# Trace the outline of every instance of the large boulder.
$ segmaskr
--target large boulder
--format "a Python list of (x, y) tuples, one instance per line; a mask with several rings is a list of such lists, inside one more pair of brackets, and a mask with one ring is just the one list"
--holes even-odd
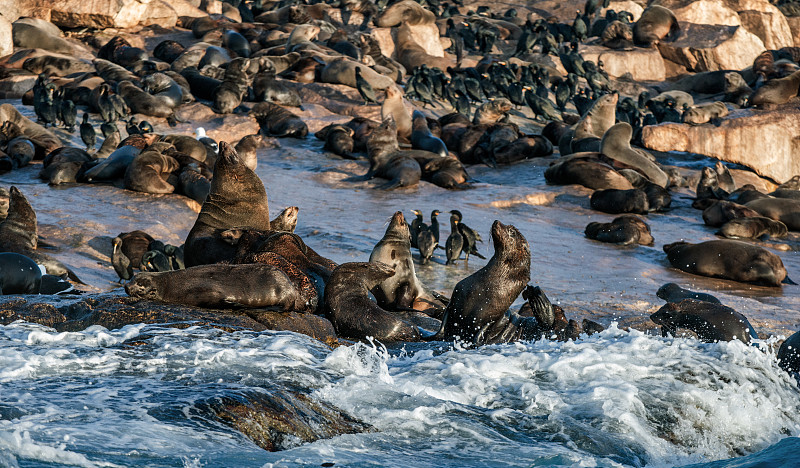
[(671, 151), (688, 152), (710, 156), (725, 161), (741, 164), (750, 168), (760, 175), (781, 183), (800, 173), (800, 160), (796, 156), (800, 151), (800, 141), (796, 138), (800, 133), (800, 109), (795, 105), (788, 104), (769, 112), (746, 109), (734, 111), (717, 126), (710, 124), (691, 126), (684, 124), (671, 123), (644, 127), (642, 134), (643, 145), (649, 149), (666, 152)]
[(681, 23), (681, 30), (677, 38), (671, 42), (659, 42), (658, 48), (663, 58), (684, 66), (687, 70), (695, 72), (723, 70), (740, 70), (752, 65), (754, 60), (765, 48), (763, 42), (755, 35), (749, 32), (742, 26), (708, 25)]
[(749, 32), (754, 34), (761, 39), (767, 49), (777, 49), (794, 45), (794, 40), (787, 19), (776, 7), (765, 0), (660, 0), (656, 3), (671, 9), (679, 21), (696, 24), (742, 26)]
[(791, 32), (793, 40), (795, 45), (800, 45), (800, 16), (793, 17), (786, 17), (787, 23)]
[[(49, 0), (45, 2), (38, 2), (40, 9), (34, 13), (37, 17), (48, 20), (61, 27), (76, 28), (81, 27), (100, 28), (128, 28), (138, 25), (150, 25), (157, 24), (165, 28), (174, 27), (177, 23), (179, 16), (201, 16), (198, 9), (185, 0)], [(20, 14), (31, 14), (28, 8)]]
[(581, 46), (580, 52), (585, 60), (590, 60), (596, 63), (603, 61), (605, 70), (611, 78), (617, 78), (622, 76), (626, 73), (630, 73), (635, 81), (662, 81), (666, 79), (666, 72), (663, 58), (657, 49), (647, 48), (636, 48), (632, 50), (614, 50), (599, 46)]
[[(410, 38), (418, 45), (424, 49), (427, 54), (436, 57), (444, 57), (445, 55), (439, 35), (439, 31), (435, 24), (420, 24), (418, 25), (408, 25), (407, 28)], [(381, 50), (382, 54), (388, 57), (396, 58), (397, 35), (399, 28), (374, 28), (371, 33), (378, 43)]]
[(0, 57), (8, 55), (13, 52), (12, 25), (8, 19), (2, 15), (0, 15)]

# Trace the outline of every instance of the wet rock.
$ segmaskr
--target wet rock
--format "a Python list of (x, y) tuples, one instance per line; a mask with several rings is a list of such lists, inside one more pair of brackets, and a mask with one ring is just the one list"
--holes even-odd
[(800, 144), (796, 137), (800, 132), (800, 109), (795, 105), (788, 104), (770, 112), (747, 110), (734, 111), (722, 120), (719, 127), (710, 124), (695, 126), (672, 123), (644, 127), (642, 134), (643, 146), (658, 151), (680, 151), (706, 155), (725, 161), (739, 163), (752, 169), (759, 175), (781, 182), (788, 180), (792, 175), (800, 173), (800, 161), (796, 157), (800, 149)]
[(636, 48), (632, 50), (614, 50), (599, 46), (582, 46), (580, 52), (585, 60), (590, 60), (596, 63), (603, 61), (605, 70), (611, 78), (617, 78), (622, 76), (626, 73), (630, 73), (635, 81), (662, 81), (666, 79), (666, 71), (661, 54), (655, 49)]
[(765, 48), (763, 42), (755, 35), (749, 32), (742, 26), (708, 25), (681, 23), (681, 31), (676, 39), (671, 42), (662, 42), (658, 44), (658, 49), (664, 58), (681, 65), (694, 72), (722, 70), (740, 70), (752, 65), (753, 61)]
[(113, 294), (89, 295), (75, 302), (64, 304), (65, 299), (52, 296), (4, 296), (0, 302), (0, 323), (7, 324), (19, 319), (55, 328), (60, 331), (79, 331), (93, 325), (100, 325), (108, 329), (117, 329), (129, 324), (142, 323), (156, 323), (183, 328), (194, 325), (201, 325), (228, 330), (249, 330), (260, 331), (269, 330), (297, 332), (325, 342), (335, 341), (336, 337), (332, 324), (324, 318), (310, 314), (284, 313), (269, 310), (251, 309), (246, 311), (227, 309), (208, 309), (166, 304)]
[(230, 391), (223, 395), (195, 403), (192, 411), (199, 411), (203, 418), (210, 417), (244, 434), (260, 447), (269, 451), (280, 451), (318, 440), (330, 438), (343, 434), (352, 434), (372, 431), (372, 426), (357, 420), (331, 405), (314, 399), (305, 392), (277, 387), (271, 389)]
[[(248, 135), (255, 134), (261, 131), (258, 123), (251, 117), (244, 113), (220, 115), (214, 112), (209, 106), (196, 102), (178, 107), (175, 111), (176, 117), (182, 121), (193, 122), (201, 122), (206, 131), (207, 135), (217, 141), (235, 142)], [(176, 130), (184, 130), (190, 134), (195, 129), (188, 125), (179, 125)]]

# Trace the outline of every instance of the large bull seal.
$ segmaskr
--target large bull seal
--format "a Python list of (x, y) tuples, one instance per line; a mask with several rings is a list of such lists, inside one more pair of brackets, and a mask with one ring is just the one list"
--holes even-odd
[(673, 266), (683, 271), (694, 274), (743, 282), (761, 284), (772, 286), (780, 286), (787, 275), (785, 267), (779, 257), (763, 248), (743, 242), (731, 240), (713, 240), (695, 244), (680, 242), (665, 245), (663, 248)]

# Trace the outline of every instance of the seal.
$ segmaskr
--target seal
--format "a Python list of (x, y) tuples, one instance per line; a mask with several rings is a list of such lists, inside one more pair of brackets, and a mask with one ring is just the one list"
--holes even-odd
[(153, 51), (153, 56), (158, 59), (170, 64), (176, 60), (186, 49), (183, 45), (173, 40), (165, 40), (156, 45)]
[(417, 161), (400, 151), (397, 141), (396, 125), (393, 119), (389, 118), (383, 121), (369, 136), (367, 142), (367, 150), (370, 163), (370, 168), (362, 180), (369, 180), (377, 176), (390, 181), (379, 188), (389, 190), (401, 187), (418, 185), (421, 175), (421, 169)]
[(623, 245), (637, 244), (651, 246), (655, 243), (651, 233), (650, 228), (645, 221), (636, 216), (630, 215), (625, 215), (615, 218), (611, 223), (604, 223), (592, 222), (587, 225), (585, 229), (585, 236), (590, 239)]
[(202, 205), (210, 192), (211, 184), (209, 178), (204, 175), (203, 171), (198, 163), (191, 163), (182, 168), (178, 176), (178, 184), (181, 193), (194, 200)]
[(301, 118), (289, 111), (277, 105), (270, 102), (260, 102), (253, 107), (249, 114), (254, 117), (260, 126), (262, 132), (269, 136), (303, 138), (308, 134), (308, 128)]
[(584, 138), (590, 136), (602, 138), (605, 134), (616, 123), (616, 107), (619, 100), (619, 93), (613, 92), (602, 96), (595, 101), (587, 112), (576, 125), (575, 129), (583, 128), (586, 134), (581, 136)]
[(493, 125), (499, 120), (505, 117), (512, 108), (512, 104), (508, 99), (502, 98), (491, 100), (479, 106), (474, 115), (472, 123), (475, 125)]
[(411, 0), (403, 0), (393, 4), (387, 8), (376, 18), (375, 23), (378, 27), (392, 27), (404, 24), (410, 25), (433, 24), (436, 20), (436, 15), (419, 4)]
[(357, 262), (342, 264), (334, 270), (325, 288), (324, 300), (327, 318), (332, 322), (338, 335), (352, 339), (363, 340), (370, 336), (382, 341), (420, 341), (420, 334), (416, 327), (385, 310), (371, 300), (369, 296), (370, 290), (394, 275), (394, 269), (382, 263)]
[(440, 330), (432, 339), (443, 340), (461, 339), (466, 342), (475, 344), (488, 343), (495, 340), (497, 328), (505, 329), (506, 325), (500, 320), (514, 301), (520, 294), (530, 279), (530, 268), (531, 256), (527, 239), (512, 225), (505, 226), (499, 221), (494, 221), (492, 228), (492, 235), (495, 253), (485, 266), (457, 284), (447, 307)]
[(174, 192), (175, 186), (167, 181), (170, 175), (179, 169), (180, 165), (177, 160), (158, 151), (150, 149), (146, 149), (134, 157), (132, 161), (125, 171), (124, 182), (124, 187), (129, 190), (147, 193), (162, 194)]
[(663, 249), (672, 265), (677, 268), (688, 273), (704, 276), (727, 279), (735, 281), (779, 287), (787, 276), (786, 270), (780, 258), (776, 255), (763, 248), (743, 242), (725, 239), (708, 241), (697, 244), (691, 244), (684, 242), (680, 242), (664, 245)]
[(125, 287), (126, 292), (132, 297), (197, 307), (220, 308), (242, 307), (256, 308), (276, 307), (284, 311), (299, 309), (305, 306), (300, 301), (298, 292), (286, 274), (278, 268), (264, 264), (248, 264), (232, 265), (216, 264), (190, 267), (180, 270), (153, 273), (147, 272), (138, 273)]
[(782, 343), (776, 356), (780, 367), (789, 373), (796, 373), (800, 372), (800, 331), (793, 334)]
[(165, 118), (172, 116), (174, 111), (173, 100), (170, 98), (162, 96), (154, 96), (144, 91), (129, 81), (125, 80), (118, 84), (117, 91), (131, 110), (131, 113), (143, 114), (149, 116)]
[(394, 85), (394, 79), (380, 74), (371, 68), (365, 67), (360, 63), (343, 57), (329, 61), (320, 72), (320, 81), (325, 83), (340, 84), (356, 88), (356, 83), (355, 70), (360, 67), (362, 76), (370, 85), (375, 90), (383, 90)]
[(255, 171), (258, 162), (257, 155), (257, 150), (263, 141), (263, 136), (256, 134), (252, 135), (248, 135), (242, 138), (235, 146), (235, 150), (247, 167), (254, 171)]
[(691, 299), (719, 304), (722, 302), (711, 294), (694, 292), (687, 289), (682, 288), (678, 285), (674, 283), (666, 283), (659, 288), (656, 294), (658, 297), (668, 302), (680, 302), (685, 299)]
[(721, 226), (718, 234), (724, 237), (729, 238), (757, 239), (763, 236), (768, 236), (776, 238), (785, 238), (788, 234), (788, 230), (786, 225), (779, 221), (776, 221), (769, 218), (758, 216), (760, 217), (749, 217), (733, 219), (727, 222)]
[(446, 57), (439, 57), (428, 54), (426, 50), (417, 43), (409, 24), (402, 24), (397, 28), (395, 38), (395, 53), (397, 61), (408, 70), (412, 70), (417, 67), (425, 65), (431, 68), (438, 68), (441, 70), (445, 70), (454, 64), (454, 60)]
[(416, 151), (410, 152), (421, 168), (422, 172), (422, 179), (432, 183), (440, 187), (448, 189), (466, 189), (471, 188), (470, 177), (460, 160), (454, 156), (440, 157), (427, 151)]
[(593, 193), (590, 200), (590, 205), (593, 209), (607, 213), (615, 214), (624, 213), (631, 213), (646, 214), (649, 210), (649, 205), (646, 193), (643, 190), (637, 189), (624, 190), (610, 189), (598, 190)]
[(358, 159), (353, 153), (355, 143), (353, 137), (354, 133), (353, 129), (344, 125), (336, 124), (331, 124), (318, 131), (315, 136), (325, 141), (323, 148), (347, 159)]
[(547, 182), (551, 184), (561, 185), (576, 184), (595, 190), (611, 189), (624, 190), (629, 190), (634, 188), (628, 179), (613, 168), (600, 160), (602, 153), (575, 153), (552, 163), (545, 171), (544, 175)]
[(287, 85), (283, 82), (276, 79), (274, 73), (268, 72), (261, 72), (256, 75), (252, 83), (255, 101), (266, 101), (281, 105), (296, 107), (302, 107), (302, 101), (297, 91)]
[(633, 28), (633, 40), (636, 45), (646, 47), (652, 47), (663, 40), (669, 41), (675, 38), (680, 31), (680, 27), (677, 19), (673, 12), (667, 8), (659, 5), (649, 5), (642, 13)]
[(410, 140), (413, 148), (428, 151), (436, 154), (444, 158), (449, 155), (446, 145), (441, 139), (433, 135), (429, 129), (427, 119), (422, 112), (415, 110), (413, 113), (412, 131), (410, 136)]
[(759, 213), (743, 205), (724, 200), (719, 200), (707, 199), (709, 204), (703, 211), (702, 216), (705, 224), (712, 227), (720, 227), (729, 221), (734, 219), (760, 216)]
[(658, 311), (650, 316), (651, 320), (662, 327), (662, 335), (667, 336), (669, 334), (675, 336), (678, 328), (688, 329), (696, 333), (699, 339), (705, 342), (731, 341), (737, 339), (749, 344), (752, 339), (759, 339), (757, 334), (745, 316), (729, 307), (711, 302), (689, 299), (685, 299), (679, 302), (670, 302), (661, 307)]
[(727, 116), (730, 113), (727, 107), (723, 102), (715, 101), (717, 102), (707, 103), (696, 105), (690, 108), (683, 113), (683, 122), (692, 125), (700, 125), (712, 121), (717, 121), (723, 117)]
[(785, 104), (798, 95), (798, 91), (800, 88), (800, 70), (786, 77), (767, 81), (750, 96), (750, 105), (757, 107), (767, 107), (775, 105)]
[(16, 253), (5, 252), (0, 254), (0, 295), (19, 294), (39, 294), (42, 276), (42, 272), (36, 262), (27, 256)]
[(24, 17), (14, 21), (12, 27), (12, 40), (14, 46), (25, 49), (25, 48), (34, 49), (36, 48), (69, 55), (74, 55), (76, 51), (74, 45), (60, 36), (64, 35), (59, 28), (50, 22), (37, 18)]
[(119, 147), (106, 159), (99, 161), (96, 165), (85, 171), (81, 181), (85, 182), (106, 181), (124, 177), (125, 172), (127, 168), (133, 160), (141, 151), (140, 149), (129, 145)]
[(391, 116), (395, 121), (397, 128), (399, 138), (406, 139), (410, 139), (412, 132), (412, 119), (404, 102), (404, 93), (399, 87), (393, 85), (386, 88), (386, 95), (381, 107), (381, 119), (384, 120)]
[(246, 58), (239, 57), (229, 62), (225, 70), (223, 79), (219, 86), (214, 90), (214, 109), (220, 113), (225, 114), (232, 113), (240, 105), (245, 94), (247, 93), (250, 80), (249, 71), (251, 60)]
[(762, 216), (781, 222), (791, 231), (800, 231), (800, 200), (784, 198), (762, 198), (748, 202), (744, 206), (758, 213)]
[(180, 105), (184, 102), (184, 94), (183, 87), (179, 84), (171, 77), (164, 73), (154, 73), (147, 76), (141, 80), (143, 91), (161, 99), (165, 104), (174, 108)]
[(270, 222), (271, 229), (275, 231), (280, 231), (293, 233), (297, 225), (298, 219), (299, 208), (295, 206), (291, 206), (286, 208)]
[(392, 217), (383, 237), (372, 250), (369, 260), (372, 263), (382, 263), (391, 267), (395, 274), (387, 278), (371, 289), (372, 293), (380, 306), (385, 309), (392, 310), (400, 310), (421, 307), (425, 309), (433, 309), (430, 314), (435, 317), (439, 316), (444, 309), (444, 305), (438, 300), (424, 287), (417, 277), (411, 251), (410, 232), (402, 212), (398, 211)]
[(270, 230), (270, 221), (267, 195), (262, 181), (252, 170), (247, 167), (228, 143), (223, 141), (219, 143), (219, 156), (216, 162), (210, 192), (203, 205), (200, 213), (185, 242), (185, 262), (187, 267), (232, 259), (235, 253), (235, 247), (218, 236), (219, 231), (235, 228), (248, 228), (262, 230)]
[(655, 164), (653, 156), (642, 150), (634, 150), (630, 144), (633, 129), (629, 123), (621, 122), (614, 125), (606, 131), (601, 140), (601, 153), (612, 159), (618, 164), (636, 169), (644, 175), (652, 182), (664, 188), (668, 187), (669, 181), (669, 177)]

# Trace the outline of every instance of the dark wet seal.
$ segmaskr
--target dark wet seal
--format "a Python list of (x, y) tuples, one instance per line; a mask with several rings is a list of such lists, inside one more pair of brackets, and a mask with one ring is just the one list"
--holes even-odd
[(729, 341), (736, 339), (748, 343), (759, 337), (745, 316), (731, 308), (720, 304), (692, 299), (685, 299), (679, 302), (670, 302), (666, 304), (658, 311), (650, 316), (654, 323), (662, 326), (662, 336), (670, 334), (675, 336), (679, 328), (688, 329), (696, 333), (699, 339), (706, 342)]

